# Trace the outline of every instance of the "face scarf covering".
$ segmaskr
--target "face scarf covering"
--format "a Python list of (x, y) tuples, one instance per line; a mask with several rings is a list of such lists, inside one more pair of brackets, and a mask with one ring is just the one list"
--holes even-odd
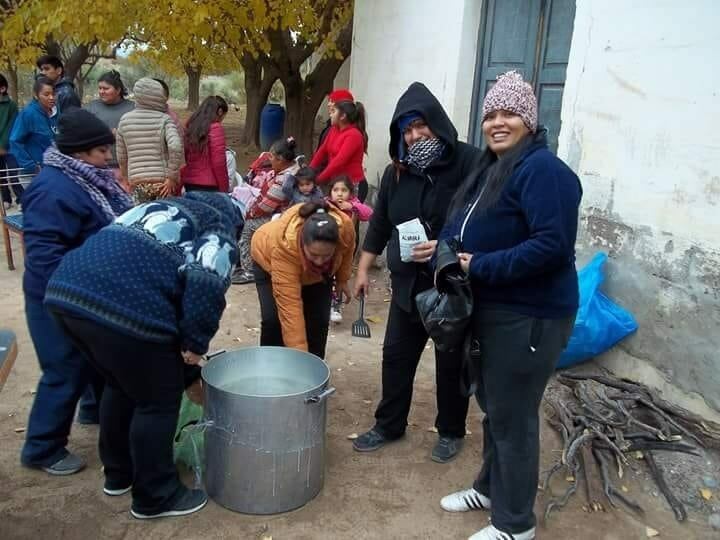
[(409, 148), (404, 162), (406, 165), (413, 166), (422, 171), (423, 171), (439, 158), (440, 158), (444, 151), (446, 146), (444, 142), (438, 138), (432, 138), (418, 141)]

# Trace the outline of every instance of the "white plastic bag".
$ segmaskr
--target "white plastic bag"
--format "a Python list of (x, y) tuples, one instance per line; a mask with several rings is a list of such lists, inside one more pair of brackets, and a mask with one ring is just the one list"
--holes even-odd
[(225, 153), (229, 182), (229, 192), (232, 192), (234, 187), (238, 185), (236, 176), (237, 172), (237, 159), (236, 154), (231, 148), (226, 148)]
[(397, 225), (399, 235), (400, 257), (403, 262), (412, 262), (412, 248), (417, 245), (428, 241), (424, 227), (418, 218), (413, 219)]

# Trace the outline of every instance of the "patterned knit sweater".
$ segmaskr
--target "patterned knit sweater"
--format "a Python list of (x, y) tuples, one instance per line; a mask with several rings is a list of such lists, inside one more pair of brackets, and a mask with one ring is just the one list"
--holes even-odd
[(100, 231), (79, 248), (67, 254), (49, 281), (45, 298), (45, 304), (52, 309), (90, 319), (127, 335), (153, 342), (178, 342), (182, 348), (200, 354), (206, 353), (211, 339), (218, 329), (233, 268), (237, 260), (236, 231), (240, 223), (229, 197), (223, 194), (192, 193), (185, 197), (165, 199), (142, 204), (125, 213), (112, 224)]

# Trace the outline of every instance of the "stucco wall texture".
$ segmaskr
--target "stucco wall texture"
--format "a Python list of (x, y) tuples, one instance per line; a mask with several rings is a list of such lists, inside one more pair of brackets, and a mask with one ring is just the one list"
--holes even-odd
[[(620, 372), (635, 359), (645, 360), (669, 382), (720, 411), (720, 245), (720, 72), (717, 68), (720, 51), (720, 5), (711, 0), (632, 2), (579, 0), (577, 10), (563, 102), (559, 154), (580, 175), (585, 191), (578, 248), (583, 260), (599, 249), (611, 255), (606, 290), (637, 317), (641, 329), (608, 357), (615, 370)], [(619, 352), (628, 354), (620, 363), (612, 358)]]

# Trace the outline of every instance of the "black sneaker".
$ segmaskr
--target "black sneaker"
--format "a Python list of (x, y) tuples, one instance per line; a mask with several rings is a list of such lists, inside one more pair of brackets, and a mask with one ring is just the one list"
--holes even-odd
[(255, 279), (254, 274), (250, 272), (240, 271), (235, 271), (231, 277), (231, 284), (245, 284), (254, 283)]
[(187, 489), (183, 495), (172, 507), (167, 510), (154, 513), (144, 513), (131, 509), (131, 515), (137, 519), (153, 519), (163, 517), (172, 517), (188, 515), (201, 510), (207, 503), (207, 496), (205, 492), (201, 490), (191, 490)]
[(464, 438), (440, 436), (438, 441), (432, 451), (431, 459), (438, 463), (446, 463), (454, 459), (458, 454), (462, 448), (464, 442)]
[(103, 491), (106, 495), (111, 496), (121, 496), (131, 491), (132, 487), (131, 483), (120, 484), (116, 482), (110, 482), (106, 479), (104, 483)]
[(361, 435), (353, 441), (353, 447), (355, 451), (362, 452), (371, 452), (379, 449), (389, 443), (396, 441), (397, 439), (390, 439), (386, 437), (374, 428)]

